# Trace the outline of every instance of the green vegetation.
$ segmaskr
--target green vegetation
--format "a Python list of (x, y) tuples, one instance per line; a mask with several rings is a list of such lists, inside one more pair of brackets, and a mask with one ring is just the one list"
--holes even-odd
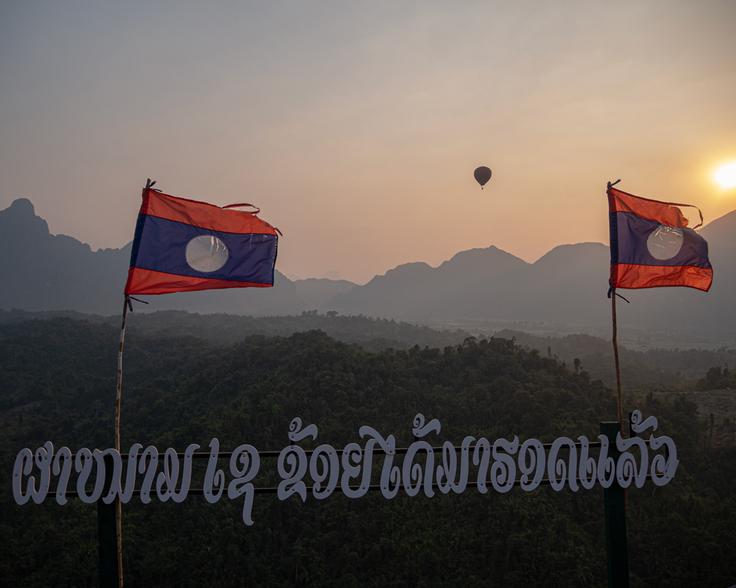
[(702, 390), (731, 389), (736, 389), (736, 371), (732, 371), (727, 367), (714, 366), (708, 370), (705, 377), (697, 383), (697, 389)]
[[(674, 389), (682, 392), (694, 389), (697, 382), (710, 367), (718, 364), (736, 366), (736, 350), (727, 348), (715, 349), (658, 349), (636, 350), (620, 346), (620, 355), (624, 384), (628, 390)], [(594, 379), (600, 379), (610, 386), (614, 386), (615, 378), (612, 348), (610, 340), (583, 334), (568, 335), (560, 337), (545, 337), (512, 330), (499, 331), (496, 336), (511, 339), (521, 345), (574, 366), (576, 361)]]
[[(182, 448), (191, 441), (204, 445), (215, 435), (225, 450), (247, 441), (262, 449), (282, 449), (291, 417), (319, 424), (320, 439), (337, 445), (356, 439), (358, 426), (368, 424), (410, 443), (411, 420), (417, 411), (442, 420), (442, 437), (458, 441), (465, 435), (540, 437), (597, 435), (599, 422), (614, 416), (612, 390), (588, 375), (585, 359), (577, 370), (537, 352), (526, 350), (506, 339), (475, 340), (441, 348), (346, 344), (317, 331), (280, 336), (251, 335), (241, 338), (219, 318), (225, 338), (144, 328), (147, 317), (135, 314), (128, 337), (123, 418), (123, 447), (135, 442)], [(242, 525), (238, 500), (209, 505), (194, 495), (181, 505), (132, 503), (124, 508), (125, 566), (129, 586), (274, 585), (343, 586), (603, 586), (606, 578), (602, 491), (554, 493), (546, 487), (528, 495), (516, 489), (507, 495), (467, 493), (460, 496), (385, 500), (375, 494), (353, 502), (337, 494), (323, 502), (256, 497), (253, 528)], [(16, 506), (10, 492), (10, 474), (16, 451), (52, 440), (57, 447), (111, 447), (117, 329), (111, 322), (60, 318), (42, 321), (6, 321), (0, 328), (0, 468), (6, 480), (0, 495), (0, 575), (10, 586), (90, 586), (96, 583), (96, 510), (80, 503)], [(696, 405), (678, 394), (643, 396), (638, 408), (659, 418), (660, 427), (678, 443), (680, 469), (670, 486), (630, 491), (628, 519), (633, 586), (724, 586), (735, 581), (736, 563), (733, 530), (736, 526), (736, 448), (708, 446), (707, 425), (698, 417)], [(275, 470), (274, 461), (265, 461), (262, 470)]]
[[(427, 327), (389, 319), (370, 318), (360, 315), (340, 315), (333, 311), (320, 314), (315, 310), (305, 311), (297, 315), (259, 317), (224, 314), (201, 314), (179, 311), (137, 312), (147, 308), (136, 304), (136, 312), (129, 315), (128, 320), (132, 330), (139, 335), (174, 338), (193, 337), (204, 339), (211, 345), (225, 345), (239, 342), (247, 335), (286, 336), (311, 330), (321, 330), (334, 339), (350, 343), (356, 343), (369, 350), (378, 350), (388, 348), (407, 348), (415, 345), (441, 348), (460, 343), (470, 335), (462, 330), (438, 330)], [(42, 319), (70, 318), (119, 328), (120, 319), (118, 315), (110, 316), (92, 315), (66, 311), (62, 312), (50, 312), (6, 311), (0, 310), (0, 325), (9, 326), (16, 323)]]

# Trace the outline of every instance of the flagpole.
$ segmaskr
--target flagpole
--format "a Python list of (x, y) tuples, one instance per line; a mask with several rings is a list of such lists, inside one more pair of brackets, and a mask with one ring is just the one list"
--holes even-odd
[(612, 289), (611, 294), (612, 333), (612, 342), (614, 357), (616, 379), (617, 397), (617, 418), (621, 427), (621, 431), (623, 432), (623, 422), (622, 417), (623, 413), (622, 404), (622, 392), (619, 354), (617, 336), (617, 330), (616, 295), (615, 289)]
[[(617, 335), (617, 322), (616, 301), (617, 295), (613, 280), (610, 281), (609, 295), (611, 302), (612, 332), (612, 344), (614, 357), (616, 381), (617, 399), (616, 405), (617, 411), (617, 418), (623, 435), (623, 418), (622, 395), (621, 376), (618, 344)], [(610, 189), (622, 180), (619, 179), (614, 182), (607, 182), (607, 187), (606, 194), (609, 195)], [(614, 239), (613, 231), (610, 240), (610, 246), (613, 247)], [(615, 230), (611, 227), (611, 231)]]
[[(127, 314), (131, 303), (129, 298), (125, 295), (123, 308), (117, 362), (116, 395), (115, 402), (114, 438), (115, 449), (121, 453), (121, 438), (120, 433), (121, 411), (122, 382), (123, 378), (123, 357), (125, 341), (126, 325)], [(122, 508), (120, 497), (117, 497), (115, 504), (115, 517), (117, 556), (118, 588), (123, 588), (122, 534)]]

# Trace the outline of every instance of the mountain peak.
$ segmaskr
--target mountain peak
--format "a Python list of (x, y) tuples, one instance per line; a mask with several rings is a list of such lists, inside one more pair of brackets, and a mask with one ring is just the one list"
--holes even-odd
[(708, 239), (717, 238), (722, 234), (725, 236), (732, 234), (736, 227), (736, 210), (733, 210), (708, 223), (702, 230), (702, 235)]
[(534, 265), (542, 266), (546, 264), (555, 263), (568, 263), (572, 260), (578, 261), (582, 258), (589, 258), (592, 256), (597, 259), (601, 255), (608, 255), (608, 246), (602, 243), (594, 242), (583, 242), (573, 244), (562, 244), (554, 247), (536, 261), (535, 260)]
[(1, 212), (6, 212), (14, 215), (23, 216), (35, 216), (35, 210), (33, 205), (31, 201), (26, 198), (22, 197), (14, 200), (11, 204), (9, 208)]
[(45, 220), (35, 214), (35, 210), (34, 206), (30, 200), (26, 198), (16, 198), (7, 209), (0, 210), (0, 222), (2, 222), (4, 233), (9, 237), (15, 234), (14, 238), (23, 233), (37, 235), (35, 236), (48, 234), (48, 226)]
[(501, 259), (510, 260), (526, 264), (523, 260), (506, 251), (493, 245), (483, 248), (474, 248), (461, 251), (457, 253), (450, 259), (442, 263), (442, 265), (456, 264), (471, 261), (487, 261), (493, 259)]

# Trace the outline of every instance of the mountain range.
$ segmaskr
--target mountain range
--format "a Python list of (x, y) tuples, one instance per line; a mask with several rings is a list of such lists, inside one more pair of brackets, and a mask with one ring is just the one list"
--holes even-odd
[[(14, 201), (9, 208), (0, 211), (0, 274), (3, 278), (3, 286), (0, 290), (0, 308), (32, 310), (71, 310), (104, 314), (117, 313), (122, 307), (122, 291), (127, 274), (132, 242), (119, 249), (102, 249), (94, 251), (86, 244), (66, 235), (52, 235), (45, 220), (37, 215), (30, 200), (22, 198)], [(240, 289), (174, 294), (150, 298), (154, 310), (187, 310), (195, 312), (220, 312), (256, 315), (296, 312), (305, 308), (314, 308), (322, 301), (354, 287), (353, 283), (341, 280), (313, 279), (291, 281), (277, 270), (274, 289)]]
[[(476, 326), (486, 324), (498, 327), (527, 325), (532, 330), (597, 331), (610, 325), (610, 306), (606, 298), (609, 258), (608, 247), (597, 242), (557, 246), (532, 264), (495, 247), (462, 251), (436, 268), (422, 262), (402, 264), (360, 286), (344, 280), (314, 279), (292, 280), (277, 271), (274, 289), (235, 289), (150, 297), (153, 309), (262, 315), (291, 314), (311, 309), (334, 310), (342, 313), (394, 318), (435, 325)], [(127, 273), (131, 243), (119, 249), (92, 250), (88, 245), (66, 235), (52, 235), (45, 220), (37, 215), (30, 200), (20, 198), (0, 213), (0, 309), (69, 310), (107, 314), (118, 313), (122, 304), (121, 290)], [(715, 273), (714, 286), (708, 294), (684, 288), (625, 292), (631, 304), (619, 304), (619, 322), (644, 338), (655, 333), (660, 342), (687, 335), (709, 345), (736, 340), (736, 210), (708, 224), (700, 233), (708, 240)]]

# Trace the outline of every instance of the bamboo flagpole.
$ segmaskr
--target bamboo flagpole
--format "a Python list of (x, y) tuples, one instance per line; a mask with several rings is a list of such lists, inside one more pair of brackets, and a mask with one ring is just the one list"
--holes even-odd
[[(608, 295), (611, 300), (612, 336), (617, 386), (617, 415), (623, 431), (623, 407), (620, 362), (617, 337), (616, 297), (628, 302), (626, 298), (617, 293), (617, 288), (633, 289), (667, 287), (687, 287), (706, 292), (711, 289), (713, 278), (713, 269), (708, 256), (708, 243), (695, 230), (703, 224), (703, 214), (697, 206), (679, 202), (661, 201), (630, 194), (614, 188), (621, 180), (608, 182), (606, 191), (609, 209), (611, 264)], [(693, 208), (698, 211), (700, 222), (690, 229), (688, 220), (681, 211), (683, 207)]]
[[(257, 216), (261, 209), (250, 204), (234, 204), (219, 206), (202, 201), (168, 195), (153, 187), (157, 183), (149, 178), (143, 188), (142, 202), (137, 221), (128, 276), (124, 291), (124, 299), (118, 352), (114, 422), (114, 443), (116, 451), (121, 452), (121, 414), (124, 352), (127, 314), (133, 311), (132, 301), (149, 303), (132, 295), (153, 295), (211, 289), (252, 287), (273, 287), (279, 230)], [(122, 508), (119, 495), (115, 502), (115, 527), (117, 580), (118, 588), (123, 588), (122, 523)], [(149, 219), (157, 216), (167, 222), (177, 223), (184, 232), (184, 238), (172, 240)], [(140, 248), (145, 249), (150, 258), (143, 268), (137, 264)], [(245, 206), (252, 207), (251, 211), (230, 210)], [(194, 244), (195, 255), (190, 260), (189, 248)], [(212, 271), (222, 269), (214, 278)], [(156, 278), (152, 280), (149, 274), (155, 274)]]
[[(616, 388), (617, 396), (616, 403), (617, 419), (619, 423), (622, 434), (624, 430), (623, 423), (623, 407), (620, 362), (617, 335), (618, 334), (617, 321), (616, 299), (617, 295), (628, 302), (628, 301), (617, 293), (612, 281), (611, 280), (608, 295), (611, 300), (612, 336), (612, 343), (614, 358), (616, 381)], [(614, 182), (607, 182), (606, 194), (608, 195), (610, 189), (622, 180), (619, 179)], [(615, 236), (611, 233), (609, 247), (613, 247), (614, 240)]]
[(620, 364), (617, 336), (617, 324), (616, 301), (617, 294), (613, 288), (610, 293), (611, 303), (612, 327), (612, 342), (614, 357), (616, 381), (617, 399), (616, 407), (617, 409), (617, 418), (623, 435), (623, 418), (622, 395)]
[[(124, 298), (117, 361), (115, 406), (114, 417), (114, 447), (120, 454), (121, 450), (121, 408), (123, 373), (123, 363), (126, 329), (126, 323), (128, 311), (132, 311), (132, 299), (147, 304), (147, 302), (136, 298), (132, 298), (126, 294)], [(122, 505), (119, 496), (115, 501), (115, 524), (117, 568), (118, 588), (123, 588), (124, 584), (123, 577), (122, 527)], [(151, 188), (157, 183), (148, 177), (144, 190)]]
[[(117, 367), (115, 409), (114, 428), (114, 437), (115, 449), (121, 453), (121, 436), (120, 432), (121, 418), (121, 404), (123, 372), (123, 356), (124, 352), (127, 314), (132, 305), (130, 299), (127, 295), (124, 300), (118, 353), (117, 358)], [(122, 534), (122, 508), (120, 497), (117, 497), (115, 503), (115, 521), (117, 569), (118, 583), (119, 588), (123, 588)]]
[[(115, 406), (114, 417), (114, 447), (120, 454), (121, 450), (121, 409), (123, 374), (123, 363), (126, 329), (126, 323), (128, 311), (132, 311), (132, 299), (147, 304), (145, 301), (130, 297), (126, 294), (124, 298), (117, 361)], [(118, 588), (123, 588), (124, 584), (123, 577), (122, 527), (122, 505), (118, 496), (115, 501), (115, 527)], [(149, 178), (146, 182), (144, 192), (156, 183)]]

